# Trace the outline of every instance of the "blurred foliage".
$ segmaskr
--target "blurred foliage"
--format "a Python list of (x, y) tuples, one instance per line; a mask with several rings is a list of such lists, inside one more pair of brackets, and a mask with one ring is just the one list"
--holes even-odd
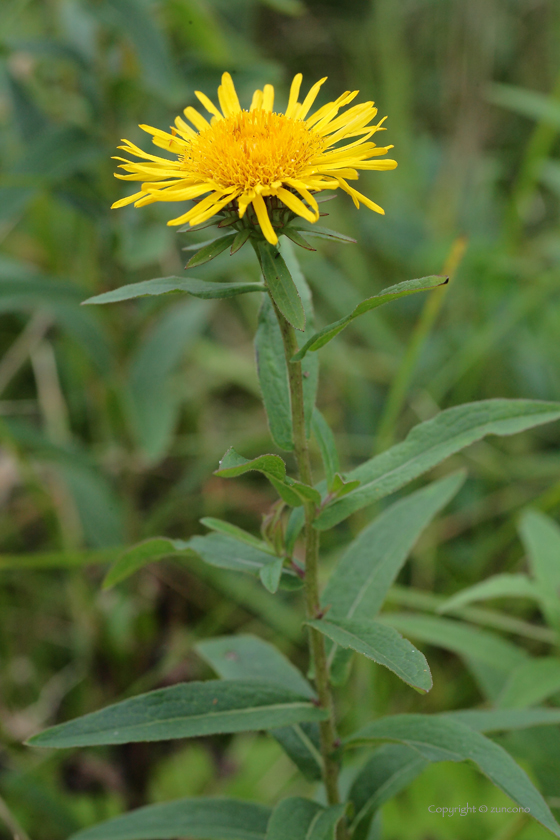
[[(254, 476), (234, 485), (209, 475), (230, 444), (248, 457), (271, 446), (259, 397), (252, 347), (258, 304), (251, 295), (221, 302), (166, 297), (95, 309), (78, 307), (82, 299), (115, 286), (182, 271), (187, 238), (166, 228), (166, 207), (107, 209), (124, 192), (109, 159), (122, 136), (144, 145), (138, 122), (166, 127), (194, 97), (193, 89), (214, 90), (223, 69), (230, 69), (244, 102), (253, 88), (271, 81), (285, 94), (293, 73), (303, 71), (307, 83), (328, 74), (324, 98), (356, 86), (389, 115), (387, 141), (395, 144), (396, 173), (365, 175), (366, 191), (387, 210), (385, 218), (355, 209), (343, 195), (327, 205), (333, 226), (358, 239), (359, 248), (328, 244), (301, 262), (315, 293), (319, 327), (391, 283), (444, 270), (454, 272), (449, 288), (426, 303), (413, 297), (364, 317), (322, 351), (320, 406), (336, 431), (346, 468), (373, 452), (376, 429), (382, 446), (446, 406), (492, 396), (560, 399), (560, 160), (560, 4), (551, 0), (203, 0), (4, 0), (0, 8), (0, 414), (1, 658), (0, 837), (62, 840), (74, 829), (143, 803), (192, 794), (228, 793), (271, 802), (294, 791), (295, 771), (276, 743), (255, 735), (217, 738), (191, 744), (132, 745), (69, 755), (35, 753), (20, 743), (43, 724), (81, 714), (133, 693), (210, 673), (192, 652), (193, 640), (218, 632), (253, 631), (272, 639), (305, 668), (301, 631), (291, 595), (275, 601), (255, 583), (197, 566), (161, 564), (111, 592), (100, 592), (103, 565), (124, 543), (161, 533), (184, 538), (199, 531), (200, 516), (225, 517), (256, 531), (273, 498), (264, 481)], [(399, 582), (426, 592), (396, 590), (393, 601), (432, 612), (429, 591), (448, 595), (497, 571), (523, 571), (526, 565), (515, 527), (517, 514), (529, 503), (557, 518), (560, 502), (558, 431), (554, 425), (510, 439), (478, 443), (453, 461), (468, 465), (470, 479), (452, 508), (422, 539)], [(428, 805), (502, 804), (502, 796), (466, 767), (434, 766), (385, 810), (383, 838), (542, 837), (545, 830), (488, 814), (447, 821), (427, 812)], [(435, 688), (426, 698), (413, 697), (392, 675), (362, 661), (352, 677), (359, 706), (347, 712), (359, 726), (361, 711), (436, 711), (481, 703), (481, 689), (454, 654), (430, 646)], [(560, 803), (549, 730), (539, 739), (534, 731), (509, 736), (504, 742), (536, 777), (554, 807)], [(516, 600), (507, 612), (536, 630), (532, 637), (499, 620), (496, 625), (533, 654), (551, 652), (535, 606)], [(246, 251), (195, 270), (200, 278), (258, 279)], [(325, 546), (327, 563), (369, 514), (361, 512), (336, 531)]]

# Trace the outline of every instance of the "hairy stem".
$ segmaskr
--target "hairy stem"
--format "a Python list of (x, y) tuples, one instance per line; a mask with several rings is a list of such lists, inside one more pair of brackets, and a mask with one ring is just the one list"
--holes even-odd
[[(320, 723), (321, 749), (323, 764), (323, 777), (329, 804), (338, 804), (340, 800), (338, 785), (338, 763), (333, 753), (336, 747), (337, 739), (334, 708), (329, 678), (324, 636), (314, 629), (309, 627), (309, 644), (315, 671), (315, 683), (320, 705), (328, 711), (328, 718)], [(288, 371), (292, 419), (294, 450), (301, 482), (313, 487), (313, 480), (307, 438), (305, 428), (303, 387), (303, 378), (301, 362), (291, 363), (291, 358), (299, 349), (294, 330), (273, 302), (282, 335)], [(306, 610), (308, 618), (314, 619), (320, 616), (319, 584), (318, 577), (319, 533), (313, 526), (316, 513), (313, 503), (308, 503), (305, 507), (305, 587)]]

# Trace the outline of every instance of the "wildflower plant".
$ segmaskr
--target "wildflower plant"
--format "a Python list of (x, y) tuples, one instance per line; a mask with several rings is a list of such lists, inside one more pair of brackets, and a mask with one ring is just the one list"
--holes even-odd
[[(346, 548), (321, 593), (319, 585), (320, 533), (402, 488), (465, 447), (487, 435), (510, 435), (560, 418), (560, 404), (539, 401), (496, 399), (455, 406), (416, 426), (405, 439), (346, 473), (341, 472), (333, 433), (315, 405), (318, 380), (318, 351), (358, 316), (388, 302), (448, 283), (446, 277), (434, 276), (401, 282), (366, 300), (341, 320), (315, 331), (311, 293), (295, 259), (293, 244), (313, 250), (308, 239), (316, 236), (346, 242), (353, 240), (317, 224), (323, 192), (342, 189), (359, 205), (384, 213), (380, 207), (349, 184), (364, 170), (391, 170), (397, 163), (383, 156), (393, 147), (376, 145), (372, 138), (384, 128), (372, 101), (350, 106), (358, 91), (349, 92), (311, 112), (324, 78), (300, 101), (301, 75), (294, 77), (285, 114), (274, 112), (274, 87), (256, 91), (248, 110), (241, 108), (231, 77), (226, 73), (218, 90), (219, 108), (203, 93), (195, 94), (211, 118), (188, 106), (169, 133), (142, 125), (169, 158), (147, 153), (126, 140), (121, 148), (136, 161), (121, 157), (119, 179), (140, 182), (140, 190), (113, 205), (194, 202), (168, 223), (198, 230), (216, 225), (220, 233), (189, 260), (188, 269), (249, 243), (254, 249), (262, 276), (261, 282), (207, 282), (187, 275), (140, 282), (93, 297), (87, 303), (101, 304), (178, 291), (202, 298), (223, 298), (249, 293), (263, 295), (255, 341), (259, 378), (270, 431), (277, 449), (293, 453), (294, 476), (278, 453), (248, 458), (229, 448), (214, 475), (233, 479), (250, 471), (262, 472), (279, 495), (258, 536), (220, 519), (202, 519), (208, 533), (185, 540), (156, 537), (126, 551), (109, 570), (104, 586), (114, 586), (147, 563), (167, 556), (196, 557), (213, 566), (255, 576), (271, 594), (281, 589), (302, 593), (309, 646), (309, 673), (304, 675), (270, 643), (246, 634), (203, 640), (195, 648), (219, 679), (179, 684), (135, 697), (37, 734), (30, 743), (38, 747), (66, 748), (173, 739), (262, 730), (274, 737), (308, 781), (317, 783), (316, 798), (289, 797), (270, 807), (237, 799), (202, 797), (148, 806), (76, 833), (73, 840), (168, 840), (180, 836), (213, 840), (361, 840), (376, 836), (376, 816), (382, 805), (409, 784), (432, 761), (470, 761), (513, 800), (517, 809), (530, 814), (559, 838), (560, 829), (542, 796), (509, 754), (483, 732), (560, 722), (560, 712), (547, 708), (516, 710), (512, 717), (492, 708), (433, 714), (400, 714), (377, 718), (355, 732), (339, 731), (336, 709), (356, 653), (387, 668), (420, 694), (431, 690), (432, 679), (426, 657), (378, 615), (386, 596), (420, 534), (457, 493), (466, 478), (463, 470), (433, 481), (384, 508)], [(313, 475), (308, 441), (314, 436), (322, 457), (323, 477), (318, 482)], [(352, 759), (343, 787), (338, 777), (348, 755)]]

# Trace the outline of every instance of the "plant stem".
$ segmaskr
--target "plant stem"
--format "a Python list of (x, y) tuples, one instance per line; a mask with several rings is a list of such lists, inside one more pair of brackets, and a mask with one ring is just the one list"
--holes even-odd
[[(323, 779), (329, 804), (333, 805), (341, 802), (338, 787), (338, 763), (334, 755), (337, 743), (337, 736), (333, 701), (329, 677), (324, 636), (313, 628), (309, 628), (309, 644), (315, 671), (315, 684), (320, 705), (328, 711), (328, 718), (320, 723), (321, 751), (323, 762)], [(272, 301), (278, 320), (283, 340), (287, 366), (290, 392), (294, 450), (301, 482), (313, 487), (313, 480), (305, 425), (302, 366), (300, 362), (291, 363), (291, 358), (299, 349), (294, 330)], [(316, 513), (313, 503), (307, 503), (305, 507), (305, 591), (307, 618), (314, 619), (319, 617), (321, 611), (319, 595), (318, 566), (319, 546), (319, 533), (313, 526)], [(340, 838), (346, 837), (343, 825), (339, 833)]]

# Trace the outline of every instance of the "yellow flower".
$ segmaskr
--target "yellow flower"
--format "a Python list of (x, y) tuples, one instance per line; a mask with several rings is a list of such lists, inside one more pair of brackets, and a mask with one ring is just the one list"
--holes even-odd
[(116, 174), (117, 179), (143, 182), (140, 191), (111, 205), (117, 208), (132, 203), (139, 207), (158, 201), (199, 200), (189, 211), (169, 221), (168, 225), (201, 224), (229, 205), (243, 218), (248, 207), (252, 206), (262, 233), (271, 244), (276, 244), (279, 238), (268, 214), (281, 203), (294, 214), (314, 223), (320, 215), (314, 192), (341, 188), (351, 195), (357, 208), (361, 202), (378, 213), (384, 213), (381, 207), (346, 183), (358, 178), (358, 170), (388, 170), (398, 166), (395, 160), (376, 158), (387, 153), (392, 146), (379, 147), (369, 139), (382, 128), (383, 120), (371, 125), (377, 113), (373, 102), (358, 104), (339, 114), (340, 110), (355, 98), (359, 91), (347, 92), (308, 115), (325, 78), (314, 84), (301, 104), (298, 99), (303, 75), (296, 75), (291, 86), (288, 105), (284, 114), (273, 111), (274, 89), (270, 84), (255, 92), (249, 111), (241, 108), (231, 76), (225, 72), (218, 93), (221, 112), (205, 94), (197, 91), (196, 96), (210, 115), (209, 121), (191, 106), (183, 112), (190, 125), (178, 116), (170, 133), (145, 125), (139, 126), (153, 137), (153, 144), (178, 156), (173, 160), (149, 154), (126, 140), (120, 148), (142, 161), (137, 163), (121, 157), (120, 168), (129, 174)]

